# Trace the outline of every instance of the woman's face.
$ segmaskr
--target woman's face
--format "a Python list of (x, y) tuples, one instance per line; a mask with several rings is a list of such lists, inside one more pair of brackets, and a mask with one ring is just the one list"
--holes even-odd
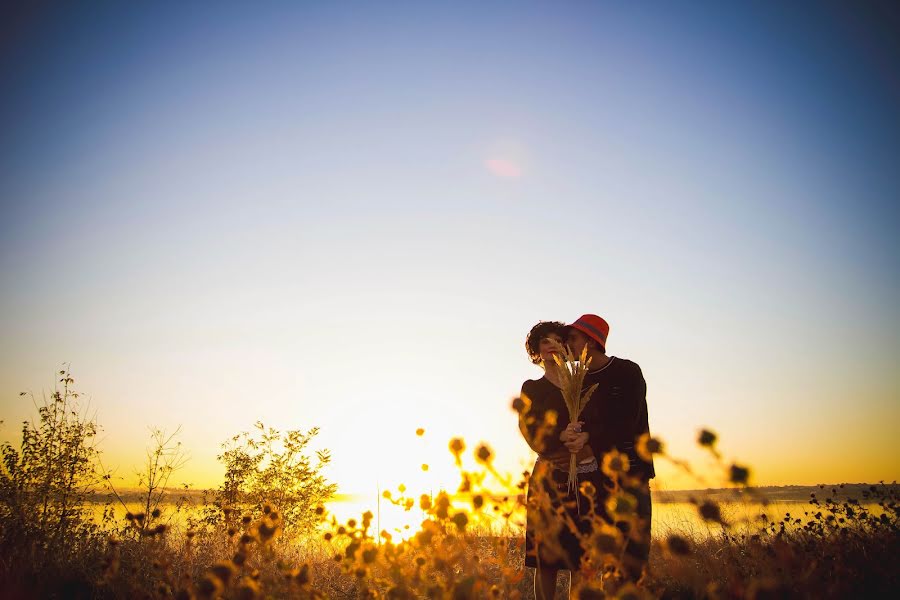
[(562, 337), (554, 333), (553, 332), (540, 340), (539, 347), (540, 356), (543, 362), (553, 364), (554, 362), (554, 355), (559, 354), (560, 347), (563, 343)]

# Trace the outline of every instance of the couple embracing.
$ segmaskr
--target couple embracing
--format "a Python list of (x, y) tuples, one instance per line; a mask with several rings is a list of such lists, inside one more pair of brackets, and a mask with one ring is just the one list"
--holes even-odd
[[(551, 321), (538, 322), (526, 338), (526, 349), (532, 362), (544, 368), (544, 376), (524, 383), (520, 394), (523, 402), (519, 423), (521, 432), (538, 457), (527, 489), (526, 566), (535, 568), (535, 596), (540, 600), (552, 600), (555, 590), (558, 571), (570, 569), (576, 582), (578, 573), (589, 578), (610, 577), (619, 582), (638, 581), (646, 569), (649, 554), (651, 507), (649, 481), (655, 474), (651, 456), (640, 447), (649, 437), (645, 379), (637, 363), (605, 354), (610, 325), (598, 315), (586, 314), (570, 325)], [(561, 389), (563, 373), (554, 358), (566, 344), (577, 357), (585, 349), (590, 362), (583, 384), (585, 390), (597, 385), (577, 422), (570, 422)], [(577, 485), (571, 490), (568, 484), (571, 455), (575, 454), (577, 467)]]

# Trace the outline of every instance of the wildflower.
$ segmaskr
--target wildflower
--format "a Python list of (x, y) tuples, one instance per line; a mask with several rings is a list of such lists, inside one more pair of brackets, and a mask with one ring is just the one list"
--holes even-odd
[(237, 573), (234, 564), (229, 561), (221, 561), (210, 567), (210, 572), (221, 581), (223, 585), (228, 585), (232, 577)]
[(242, 518), (241, 522), (245, 525), (249, 524), (252, 520), (252, 516), (248, 514), (244, 514)]
[(308, 563), (304, 563), (299, 569), (297, 573), (294, 578), (296, 582), (300, 585), (308, 585), (311, 581), (310, 567)]
[(747, 485), (750, 472), (748, 468), (733, 463), (730, 468), (730, 482), (741, 485)]
[(592, 482), (588, 481), (583, 481), (579, 486), (580, 492), (586, 497), (590, 498), (594, 497), (596, 492), (596, 488)]
[(449, 496), (445, 492), (441, 492), (438, 496), (435, 511), (435, 515), (440, 519), (447, 519), (449, 515), (448, 514), (450, 503)]
[(429, 469), (429, 465), (425, 463), (424, 462), (421, 466), (421, 470), (426, 473)]
[(224, 587), (221, 581), (216, 577), (209, 574), (202, 577), (197, 586), (197, 591), (201, 598), (213, 598), (220, 594)]
[(253, 540), (254, 538), (249, 534), (246, 533), (241, 536), (240, 541), (239, 539), (240, 544), (245, 545), (250, 544)]
[(267, 515), (271, 512), (272, 512), (273, 508), (271, 504), (267, 503), (263, 506), (263, 513)]
[(684, 538), (675, 534), (673, 534), (668, 536), (665, 542), (665, 548), (667, 552), (673, 555), (679, 555), (684, 556), (691, 553), (691, 548), (688, 541)]
[(245, 578), (241, 583), (237, 590), (237, 598), (240, 600), (252, 600), (259, 597), (261, 592), (260, 584), (255, 579)]
[(421, 427), (416, 430), (416, 435), (420, 437), (424, 435), (425, 431), (425, 430)]
[(188, 539), (189, 540), (193, 538), (196, 534), (196, 532), (192, 530), (188, 530), (185, 534)]
[(449, 443), (449, 449), (454, 456), (458, 466), (461, 465), (461, 455), (465, 448), (465, 444), (463, 438), (453, 438)]
[(422, 494), (420, 497), (420, 507), (424, 512), (430, 509), (432, 505), (431, 498), (428, 494)]
[(607, 508), (610, 514), (614, 516), (627, 517), (635, 514), (637, 506), (637, 500), (633, 495), (620, 491), (610, 497), (607, 501)]
[(371, 546), (362, 551), (362, 556), (363, 562), (369, 564), (373, 563), (377, 558), (378, 551), (377, 548)]
[(516, 412), (522, 415), (526, 414), (530, 411), (531, 405), (530, 399), (526, 396), (514, 398), (511, 404), (511, 408)]
[[(320, 505), (315, 508), (315, 514), (318, 516), (323, 516), (325, 513), (325, 508)], [(247, 518), (246, 515), (245, 518)]]
[(165, 533), (168, 527), (164, 524), (158, 524), (154, 530), (155, 535), (161, 535)]
[(348, 520), (347, 525), (348, 527), (352, 529), (355, 528), (357, 523), (356, 520), (351, 518), (351, 519)]
[(635, 449), (639, 457), (646, 462), (651, 462), (653, 454), (659, 454), (663, 453), (663, 445), (661, 441), (656, 438), (651, 437), (649, 433), (644, 433), (639, 437), (635, 446)]
[(329, 541), (331, 540), (333, 536), (331, 532), (326, 532), (323, 537), (326, 540), (324, 541)]
[(357, 550), (359, 550), (361, 546), (361, 542), (358, 540), (353, 540), (345, 549), (344, 555), (348, 559), (355, 560)]
[(486, 444), (482, 443), (477, 447), (475, 454), (476, 460), (480, 463), (487, 465), (489, 465), (492, 460), (493, 456), (493, 452)]
[(558, 422), (558, 413), (553, 410), (547, 410), (544, 415), (543, 423), (543, 427), (552, 428), (556, 426)]
[(135, 520), (135, 516), (133, 513), (129, 512), (127, 512), (125, 516), (125, 519), (130, 522), (134, 521)]
[(602, 466), (602, 471), (611, 477), (615, 477), (621, 474), (627, 473), (630, 465), (629, 464), (628, 456), (616, 450), (613, 450), (603, 455)]
[(382, 530), (380, 533), (380, 537), (384, 539), (385, 541), (389, 543), (392, 539), (392, 535), (386, 530)]
[(385, 596), (387, 600), (411, 600), (417, 597), (403, 584), (398, 584), (388, 590)]
[(238, 567), (242, 566), (245, 563), (247, 556), (243, 551), (239, 551), (233, 556), (232, 561), (233, 564)]
[(716, 434), (708, 430), (704, 429), (699, 432), (697, 443), (700, 445), (706, 447), (713, 447), (717, 439)]
[(264, 520), (259, 524), (258, 529), (260, 540), (264, 543), (268, 541), (275, 536), (278, 531), (278, 527), (276, 525), (272, 524), (266, 520)]
[(468, 523), (468, 517), (465, 512), (458, 512), (452, 517), (452, 521), (460, 531), (464, 531), (466, 526)]
[(704, 520), (722, 522), (721, 509), (717, 503), (710, 501), (704, 501), (698, 508), (699, 513)]
[(483, 507), (484, 501), (484, 497), (480, 494), (476, 494), (472, 499), (473, 506), (475, 510), (479, 510)]

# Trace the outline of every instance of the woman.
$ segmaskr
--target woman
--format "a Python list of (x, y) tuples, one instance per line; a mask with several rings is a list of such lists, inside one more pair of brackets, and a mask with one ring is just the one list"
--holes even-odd
[[(533, 363), (541, 365), (545, 375), (538, 380), (528, 380), (523, 383), (521, 394), (523, 405), (519, 420), (520, 429), (528, 444), (539, 455), (527, 489), (526, 566), (535, 568), (535, 593), (537, 600), (553, 600), (559, 570), (567, 569), (576, 574), (584, 552), (578, 538), (590, 531), (592, 506), (598, 501), (605, 482), (596, 459), (586, 444), (587, 434), (580, 432), (581, 422), (569, 423), (568, 412), (560, 390), (561, 378), (554, 357), (563, 341), (567, 327), (561, 322), (540, 322), (531, 329), (526, 339), (526, 350)], [(569, 493), (567, 484), (569, 473), (570, 457), (573, 452), (577, 455), (579, 487), (586, 482), (593, 484), (595, 492), (590, 499), (579, 491)]]

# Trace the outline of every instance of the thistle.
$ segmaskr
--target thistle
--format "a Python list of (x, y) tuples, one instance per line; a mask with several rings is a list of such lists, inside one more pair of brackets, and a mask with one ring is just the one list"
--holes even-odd
[[(596, 388), (598, 384), (595, 384), (583, 391), (583, 383), (592, 359), (587, 356), (587, 346), (583, 348), (580, 356), (576, 358), (569, 347), (557, 344), (557, 352), (554, 356), (560, 378), (562, 396), (568, 410), (570, 423), (577, 421), (580, 415)], [(569, 493), (577, 489), (577, 464), (576, 453), (571, 453), (568, 486)]]

